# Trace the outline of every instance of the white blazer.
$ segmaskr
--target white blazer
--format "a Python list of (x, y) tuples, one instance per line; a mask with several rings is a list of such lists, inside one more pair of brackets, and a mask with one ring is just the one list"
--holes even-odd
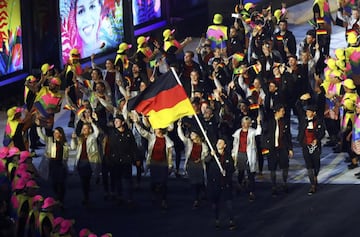
[[(251, 172), (256, 172), (257, 166), (257, 150), (256, 145), (255, 136), (260, 135), (261, 135), (262, 130), (261, 125), (257, 125), (257, 129), (255, 129), (251, 127), (248, 129), (247, 142), (247, 149), (246, 153), (247, 153), (249, 167)], [(233, 137), (234, 138), (233, 143), (232, 156), (235, 160), (235, 164), (236, 163), (238, 152), (240, 139), (239, 139), (242, 128), (239, 129), (234, 132)]]
[[(99, 147), (97, 142), (97, 138), (99, 135), (99, 130), (97, 126), (93, 123), (91, 123), (91, 125), (93, 129), (93, 133), (92, 133), (87, 137), (86, 142), (87, 153), (88, 155), (89, 161), (93, 169), (93, 171), (97, 170), (99, 168), (97, 167), (101, 162), (101, 160), (99, 152)], [(72, 150), (76, 150), (76, 159), (75, 166), (77, 165), (80, 158), (82, 147), (82, 142), (79, 142), (79, 138), (77, 139), (72, 138), (71, 141), (71, 148)]]
[[(183, 142), (185, 146), (185, 160), (184, 167), (186, 168), (187, 163), (189, 158), (190, 157), (193, 146), (193, 143), (190, 138), (185, 137), (183, 133), (182, 129), (179, 125), (177, 128), (178, 135), (179, 137)], [(205, 167), (204, 164), (205, 158), (207, 157), (208, 153), (209, 150), (207, 145), (203, 142), (202, 142), (201, 161), (204, 167)]]

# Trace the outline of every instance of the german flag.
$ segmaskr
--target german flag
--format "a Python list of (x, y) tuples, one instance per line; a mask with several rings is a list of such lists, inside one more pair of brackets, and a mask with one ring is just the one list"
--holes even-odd
[(89, 88), (91, 88), (91, 82), (89, 80), (85, 80), (83, 81), (84, 87)]
[(260, 108), (259, 104), (252, 104), (249, 106), (250, 110), (260, 109), (258, 108)]
[(278, 41), (283, 41), (284, 37), (281, 35), (277, 35), (276, 38)]
[(67, 104), (65, 105), (64, 105), (63, 109), (65, 110), (69, 110), (72, 111), (76, 109), (72, 106)]
[(178, 82), (172, 70), (159, 77), (155, 82), (145, 89), (142, 93), (128, 101), (128, 111), (136, 110), (139, 114), (140, 113), (149, 117), (149, 122), (154, 129), (159, 128), (165, 128), (175, 121), (185, 116), (194, 115), (195, 112), (182, 86)]
[(322, 29), (318, 29), (317, 31), (316, 29), (316, 34), (319, 35), (324, 35), (328, 34), (327, 31), (328, 30)]
[(316, 21), (317, 24), (324, 24), (325, 22), (324, 18), (317, 18)]
[(261, 152), (262, 152), (262, 155), (270, 154), (268, 153), (270, 152), (269, 149), (263, 148)]
[(259, 74), (261, 70), (259, 65), (258, 64), (254, 64), (253, 66), (252, 64), (252, 67), (255, 73), (258, 74)]
[(83, 104), (81, 107), (77, 109), (76, 113), (78, 117), (80, 117), (82, 113), (86, 110), (86, 108)]

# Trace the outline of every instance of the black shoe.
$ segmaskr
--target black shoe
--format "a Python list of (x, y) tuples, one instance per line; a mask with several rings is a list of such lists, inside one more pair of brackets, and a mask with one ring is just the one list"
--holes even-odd
[(348, 165), (348, 169), (353, 169), (357, 167), (358, 167), (358, 166), (357, 162), (356, 164), (352, 163)]
[(353, 175), (355, 176), (360, 176), (360, 172), (358, 172)]
[(276, 187), (272, 187), (272, 197), (275, 198), (277, 197), (277, 191)]
[(195, 200), (193, 204), (192, 209), (197, 209), (199, 206), (199, 201)]
[(335, 141), (331, 141), (331, 140), (327, 142), (323, 145), (326, 147), (331, 147), (336, 146), (337, 142)]
[(136, 206), (134, 201), (132, 200), (128, 200), (127, 203), (127, 207), (130, 209), (134, 209)]
[(36, 143), (36, 147), (45, 147), (45, 144), (44, 144), (39, 141), (37, 142)]
[(248, 200), (251, 202), (255, 201), (255, 197), (254, 193), (250, 192), (249, 195)]
[(236, 225), (235, 225), (234, 221), (230, 220), (229, 224), (229, 228), (228, 226), (229, 230), (231, 230), (231, 231), (236, 229)]
[(85, 199), (83, 201), (82, 199), (82, 204), (84, 207), (88, 207), (89, 203), (89, 201)]
[(352, 162), (352, 159), (350, 157), (346, 157), (344, 161), (344, 162), (348, 163)]
[(161, 204), (161, 208), (164, 210), (167, 210), (168, 208), (168, 207), (167, 203), (164, 199)]
[(220, 228), (220, 222), (221, 221), (217, 220), (215, 222), (215, 227), (218, 231)]
[(104, 200), (107, 201), (110, 199), (110, 195), (111, 194), (107, 193), (105, 194), (104, 195)]
[(75, 126), (74, 127), (74, 123), (75, 122), (71, 121), (68, 123), (68, 127), (74, 128)]
[(289, 192), (288, 185), (287, 184), (283, 184), (282, 188), (283, 188), (284, 193), (288, 193)]
[(308, 192), (308, 195), (311, 196), (316, 192), (316, 190), (315, 186), (312, 185)]
[(336, 145), (336, 146), (332, 148), (334, 153), (341, 153), (342, 151), (341, 145)]

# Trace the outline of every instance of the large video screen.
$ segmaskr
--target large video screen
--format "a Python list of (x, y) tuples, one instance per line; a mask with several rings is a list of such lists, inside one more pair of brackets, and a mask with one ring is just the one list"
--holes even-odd
[(134, 26), (136, 26), (142, 24), (161, 18), (161, 0), (132, 0), (133, 14), (133, 22)]
[(123, 14), (123, 0), (60, 0), (59, 2), (61, 25), (62, 58), (63, 63), (67, 63), (69, 58), (69, 53), (72, 48), (77, 48), (81, 54), (81, 58), (85, 58), (98, 53), (104, 52), (117, 47), (124, 37)]
[(0, 40), (1, 44), (0, 51), (0, 77), (23, 69), (23, 58), (22, 41), (21, 18), (20, 0), (0, 0)]

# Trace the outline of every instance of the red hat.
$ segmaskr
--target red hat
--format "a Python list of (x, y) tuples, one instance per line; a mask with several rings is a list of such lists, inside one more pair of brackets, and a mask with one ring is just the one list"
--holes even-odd
[(27, 180), (26, 187), (29, 188), (39, 188), (39, 187), (35, 181), (33, 180), (29, 180), (28, 182)]
[(59, 225), (64, 221), (64, 218), (62, 217), (58, 217), (56, 218), (55, 218), (53, 222), (54, 224), (54, 228)]
[(50, 79), (50, 83), (56, 85), (56, 86), (60, 86), (61, 84), (61, 79), (57, 77), (54, 77)]
[(54, 198), (50, 197), (48, 197), (44, 200), (44, 204), (42, 206), (43, 209), (45, 209), (53, 206), (57, 204), (57, 203)]
[(3, 158), (7, 157), (7, 156), (9, 149), (8, 147), (4, 146), (5, 147), (1, 147), (0, 150), (0, 159), (4, 159)]
[(61, 223), (61, 227), (59, 233), (62, 234), (66, 234), (68, 231), (69, 233), (69, 231), (73, 224), (73, 221), (71, 220), (63, 220)]
[(20, 154), (20, 158), (19, 163), (24, 163), (26, 160), (27, 159), (30, 157), (31, 157), (31, 153), (28, 151), (21, 151)]
[(79, 233), (79, 237), (88, 237), (91, 232), (89, 229), (85, 228), (81, 229)]
[(0, 174), (5, 173), (6, 173), (6, 168), (3, 162), (1, 160), (0, 163)]
[(112, 237), (112, 234), (110, 233), (106, 233), (102, 235), (100, 236), (102, 237)]
[(26, 186), (26, 180), (21, 178), (20, 179), (16, 181), (16, 183), (14, 187), (14, 190), (21, 190), (25, 188)]
[(39, 202), (43, 202), (44, 200), (43, 196), (39, 195), (35, 195), (32, 200), (33, 202), (34, 203)]
[(26, 181), (30, 180), (32, 178), (31, 174), (24, 170), (20, 170), (20, 171), (16, 173), (17, 176)]
[(20, 154), (20, 150), (16, 147), (11, 147), (8, 152), (7, 158), (8, 156), (8, 158), (14, 156), (15, 155), (19, 155)]
[(16, 167), (15, 175), (21, 177), (22, 173), (27, 171), (27, 164), (25, 163), (21, 163), (23, 164), (19, 164), (17, 168)]

